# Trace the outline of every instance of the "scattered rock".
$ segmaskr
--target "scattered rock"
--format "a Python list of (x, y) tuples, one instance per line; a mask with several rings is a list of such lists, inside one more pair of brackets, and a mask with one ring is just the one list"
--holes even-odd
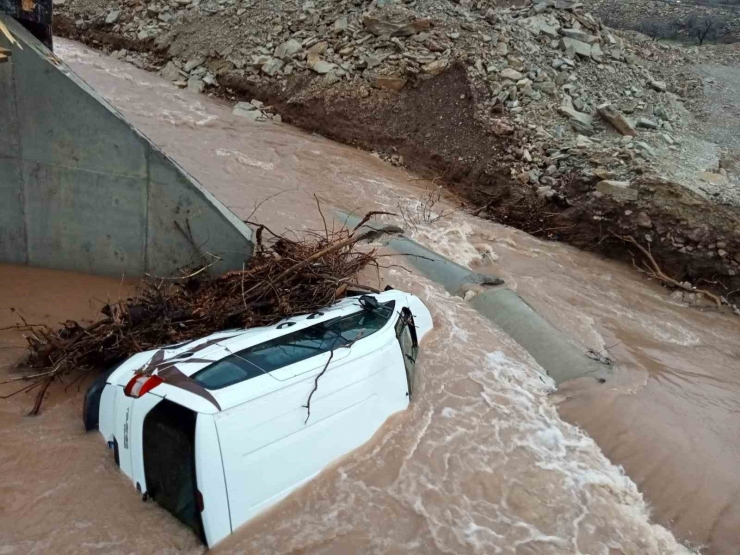
[(376, 80), (376, 86), (381, 89), (400, 90), (405, 86), (407, 81), (406, 77), (394, 76), (378, 76)]
[(282, 69), (285, 64), (281, 59), (276, 58), (272, 58), (264, 64), (261, 69), (266, 75), (272, 76)]
[(520, 20), (518, 24), (527, 29), (536, 36), (541, 33), (551, 39), (558, 39), (559, 37), (560, 25), (553, 23), (547, 18), (541, 15), (536, 15)]
[(245, 102), (239, 102), (233, 107), (232, 113), (236, 115), (242, 115), (246, 112), (252, 112), (258, 109), (253, 104)]
[(302, 45), (296, 39), (291, 39), (277, 46), (274, 52), (274, 57), (279, 59), (285, 61), (286, 58), (289, 58), (302, 50)]
[(652, 229), (653, 225), (651, 220), (647, 213), (643, 212), (639, 212), (636, 218), (636, 222), (639, 227), (647, 229)]
[(662, 106), (657, 106), (654, 110), (654, 115), (658, 118), (663, 121), (669, 121), (670, 118), (666, 109)]
[(553, 95), (556, 91), (556, 87), (554, 81), (546, 81), (534, 83), (533, 88), (536, 90), (541, 91), (549, 95)]
[(561, 30), (562, 35), (566, 38), (585, 43), (589, 43), (596, 38), (589, 34), (577, 29), (569, 28), (565, 28)]
[(198, 67), (205, 63), (205, 57), (199, 56), (188, 60), (183, 69), (187, 73), (189, 73)]
[[(255, 122), (262, 122), (267, 121), (267, 117), (265, 115), (259, 108), (263, 104), (257, 100), (253, 100), (250, 103), (242, 102), (237, 103), (232, 110), (232, 114)], [(259, 107), (255, 104), (261, 105)]]
[(573, 130), (580, 135), (587, 136), (591, 136), (595, 134), (595, 131), (592, 126), (585, 123), (577, 119), (571, 118), (569, 122)]
[(592, 59), (598, 62), (602, 62), (604, 58), (603, 51), (598, 43), (591, 44), (591, 51), (590, 55)]
[(260, 112), (255, 110), (253, 111), (234, 111), (233, 113), (238, 116), (254, 122), (263, 122), (268, 119)]
[(650, 87), (659, 92), (665, 92), (667, 89), (667, 84), (663, 81), (658, 81), (651, 79), (650, 78), (649, 83)]
[(328, 48), (328, 42), (324, 41), (320, 41), (315, 44), (309, 48), (308, 53), (318, 55), (320, 56), (325, 54)]
[(638, 104), (639, 103), (635, 100), (631, 100), (624, 102), (621, 107), (622, 111), (627, 114), (631, 114), (634, 113), (637, 108)]
[(609, 180), (613, 179), (617, 177), (615, 173), (604, 168), (597, 168), (593, 170), (593, 174), (601, 180)]
[(426, 19), (411, 21), (407, 19), (399, 22), (377, 17), (366, 13), (363, 19), (363, 24), (366, 30), (377, 36), (389, 36), (393, 37), (402, 36), (410, 36), (420, 32), (428, 30), (430, 26), (430, 20)]
[(590, 140), (587, 136), (582, 135), (578, 135), (577, 137), (576, 144), (577, 147), (589, 147), (594, 145), (594, 142)]
[(601, 117), (613, 126), (618, 131), (623, 135), (630, 136), (637, 136), (637, 132), (635, 129), (625, 116), (618, 111), (614, 106), (607, 102), (597, 107), (597, 111)]
[(656, 154), (655, 150), (649, 145), (642, 141), (634, 141), (634, 145), (640, 152), (640, 153), (649, 158), (655, 158)]
[(510, 135), (514, 133), (515, 129), (514, 127), (505, 121), (500, 119), (493, 119), (492, 122), (492, 130), (495, 135), (502, 136)]
[(700, 180), (710, 183), (718, 185), (727, 185), (728, 181), (727, 177), (721, 174), (712, 172), (700, 172), (698, 176)]
[(335, 34), (339, 34), (347, 30), (349, 25), (348, 20), (346, 16), (342, 16), (335, 21), (334, 25), (333, 30)]
[(187, 81), (187, 86), (188, 90), (200, 93), (205, 89), (205, 84), (200, 78), (196, 77), (190, 77)]
[[(678, 48), (627, 34), (620, 38), (587, 13), (587, 7), (576, 0), (544, 0), (504, 2), (469, 0), (418, 2), (407, 0), (351, 0), (301, 0), (295, 4), (252, 0), (152, 0), (110, 4), (98, 13), (82, 14), (84, 2), (70, 2), (60, 11), (70, 15), (81, 35), (104, 20), (108, 32), (129, 40), (150, 42), (134, 52), (119, 50), (113, 56), (149, 68), (160, 59), (170, 60), (159, 73), (177, 86), (199, 91), (241, 79), (253, 91), (281, 90), (289, 99), (361, 99), (364, 106), (396, 95), (370, 94), (372, 88), (407, 91), (446, 73), (460, 71), (459, 78), (467, 80), (464, 98), (450, 97), (449, 103), (469, 105), (468, 121), (501, 138), (502, 150), (491, 152), (500, 166), (540, 196), (600, 208), (598, 199), (635, 200), (637, 193), (625, 179), (666, 172), (661, 161), (671, 156), (677, 159), (689, 141), (682, 141), (694, 100), (670, 72), (670, 66), (692, 64), (697, 48)], [(255, 121), (281, 121), (262, 105), (254, 109), (237, 105), (234, 111)], [(735, 178), (723, 165), (698, 180), (720, 185)], [(632, 217), (638, 226), (647, 230), (645, 214), (656, 216), (648, 210)], [(720, 260), (719, 249), (704, 246), (703, 252)], [(733, 242), (726, 250), (730, 261), (738, 249)], [(655, 241), (663, 241), (664, 233), (650, 232)], [(399, 153), (387, 159), (402, 165)], [(594, 182), (600, 183), (593, 192), (586, 189)], [(595, 122), (596, 112), (608, 125)], [(723, 188), (702, 185), (713, 192)], [(615, 137), (611, 126), (624, 136)], [(638, 139), (637, 127), (646, 140)]]
[(315, 72), (319, 74), (326, 74), (337, 68), (336, 64), (331, 63), (323, 60), (319, 60), (311, 65), (311, 69)]
[(556, 193), (550, 186), (541, 186), (536, 189), (536, 193), (538, 197), (548, 199), (552, 198)]
[(432, 75), (437, 75), (443, 72), (447, 67), (447, 61), (444, 59), (439, 59), (422, 66), (422, 72)]
[(571, 119), (572, 125), (574, 121), (578, 123), (574, 126), (583, 128), (593, 132), (593, 116), (577, 111), (573, 106), (570, 97), (566, 97), (565, 103), (558, 108), (558, 109), (561, 114), (565, 115)]
[(659, 125), (656, 121), (642, 117), (644, 118), (639, 118), (636, 125), (639, 127), (650, 129), (658, 129)]
[(170, 60), (160, 71), (160, 75), (164, 78), (170, 81), (176, 81), (182, 78), (184, 76), (177, 67)]
[(523, 74), (511, 68), (508, 67), (501, 71), (500, 76), (505, 79), (508, 79), (514, 81), (518, 81), (523, 78)]
[(105, 19), (105, 23), (108, 25), (112, 25), (118, 22), (119, 18), (120, 18), (121, 12), (120, 10), (114, 10), (110, 12), (109, 13)]
[(172, 31), (158, 36), (155, 40), (154, 43), (155, 50), (160, 51), (164, 51), (168, 50), (177, 36), (177, 31)]
[(569, 38), (561, 38), (561, 48), (566, 51), (571, 50), (580, 56), (586, 58), (590, 58), (591, 56), (592, 49), (591, 45), (581, 41)]
[(630, 181), (605, 180), (598, 183), (596, 187), (596, 191), (620, 200), (637, 200), (638, 196), (638, 191), (630, 187)]

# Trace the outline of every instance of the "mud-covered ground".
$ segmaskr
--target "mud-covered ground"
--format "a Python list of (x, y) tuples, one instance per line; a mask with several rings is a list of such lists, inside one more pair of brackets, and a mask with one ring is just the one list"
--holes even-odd
[[(722, 148), (700, 137), (684, 140), (690, 155), (673, 145), (669, 125), (660, 124), (661, 133), (641, 134), (636, 148), (595, 116), (597, 139), (573, 134), (561, 139), (543, 123), (557, 117), (558, 105), (543, 103), (537, 110), (517, 114), (516, 101), (491, 105), (491, 87), (470, 76), (479, 60), (454, 55), (454, 47), (442, 70), (431, 75), (409, 72), (402, 90), (390, 90), (357, 78), (342, 78), (327, 87), (327, 76), (301, 70), (278, 79), (261, 78), (234, 67), (213, 51), (202, 62), (218, 79), (205, 92), (231, 100), (263, 102), (284, 121), (335, 140), (380, 153), (382, 157), (436, 181), (455, 194), (471, 213), (525, 230), (537, 236), (564, 241), (608, 257), (641, 264), (645, 257), (631, 244), (617, 237), (633, 237), (650, 251), (665, 273), (678, 281), (726, 295), (740, 287), (740, 227), (731, 167), (721, 167)], [(187, 48), (188, 35), (201, 44), (206, 29), (213, 28), (214, 44), (224, 36), (224, 26), (208, 25), (208, 16), (189, 17), (168, 33), (169, 39), (133, 35), (122, 26), (106, 23), (106, 14), (94, 3), (79, 2), (55, 16), (55, 33), (121, 56), (143, 53), (143, 58), (131, 58), (146, 69), (156, 70), (175, 60), (193, 55)], [(689, 90), (681, 52), (637, 42), (634, 51), (665, 61), (660, 77), (684, 84), (665, 104), (681, 107)], [(604, 64), (587, 61), (586, 78), (598, 89), (600, 76), (628, 70), (628, 64), (615, 62), (610, 71), (603, 71)], [(601, 192), (601, 181), (629, 179), (630, 199)], [(701, 74), (694, 72), (698, 84), (691, 90), (695, 100), (684, 104), (703, 107)], [(677, 128), (672, 133), (677, 144), (684, 142)], [(687, 111), (681, 125), (694, 126)], [(687, 169), (681, 167), (695, 156), (697, 161)], [(491, 28), (507, 33), (499, 22)], [(655, 62), (653, 71), (659, 73), (661, 64)], [(531, 153), (521, 145), (535, 145)], [(647, 70), (640, 66), (640, 75), (648, 75)], [(81, 24), (86, 9), (91, 12)], [(250, 25), (243, 18), (238, 25)], [(548, 137), (536, 142), (532, 137)], [(697, 296), (686, 296), (691, 303)]]

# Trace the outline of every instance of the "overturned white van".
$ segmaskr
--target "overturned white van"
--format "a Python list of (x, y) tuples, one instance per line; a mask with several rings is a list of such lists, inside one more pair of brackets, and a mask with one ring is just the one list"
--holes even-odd
[(116, 462), (144, 497), (155, 500), (196, 532), (209, 547), (316, 475), (323, 467), (367, 441), (392, 413), (405, 409), (413, 392), (415, 363), (420, 339), (433, 327), (430, 313), (417, 297), (400, 291), (392, 290), (377, 294), (349, 297), (318, 313), (289, 318), (273, 326), (221, 332), (189, 343), (137, 354), (92, 385), (86, 394), (83, 415), (87, 429), (98, 428), (114, 452)]

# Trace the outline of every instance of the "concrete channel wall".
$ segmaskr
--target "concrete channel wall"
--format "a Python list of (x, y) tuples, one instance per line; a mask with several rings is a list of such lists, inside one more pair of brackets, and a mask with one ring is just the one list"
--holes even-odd
[(210, 253), (222, 259), (213, 266), (214, 273), (240, 268), (252, 252), (251, 230), (176, 164), (133, 127), (125, 119), (11, 17), (0, 15), (0, 20), (17, 40), (16, 45), (0, 32), (0, 46), (12, 51), (9, 60), (0, 64), (0, 262), (31, 265), (99, 274), (136, 276), (148, 273), (166, 277), (185, 265), (216, 261)]

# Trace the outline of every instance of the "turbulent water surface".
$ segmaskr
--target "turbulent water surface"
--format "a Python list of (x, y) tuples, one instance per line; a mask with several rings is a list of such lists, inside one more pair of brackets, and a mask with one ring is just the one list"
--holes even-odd
[[(671, 535), (719, 554), (735, 553), (740, 540), (738, 411), (740, 403), (738, 322), (730, 317), (683, 307), (628, 268), (455, 211), (433, 225), (407, 221), (411, 236), (462, 264), (500, 276), (580, 347), (603, 352), (615, 360), (614, 376), (604, 384), (580, 379), (556, 390), (527, 353), (458, 298), (402, 267), (404, 260), (386, 259), (389, 267), (365, 279), (410, 290), (424, 299), (434, 315), (435, 329), (422, 344), (417, 398), (407, 412), (393, 416), (367, 445), (344, 458), (272, 510), (242, 528), (214, 549), (214, 553), (357, 553), (666, 554), (686, 551)], [(318, 199), (330, 221), (333, 207), (360, 212), (378, 208), (413, 214), (426, 184), (372, 156), (281, 125), (251, 123), (233, 116), (226, 104), (178, 90), (164, 80), (60, 39), (56, 52), (131, 121), (241, 217), (258, 220), (276, 231), (323, 227), (316, 205)], [(33, 399), (22, 394), (0, 404), (0, 494), (0, 553), (200, 553), (203, 549), (189, 531), (152, 503), (142, 503), (97, 434), (85, 435), (80, 426), (81, 398), (74, 384), (66, 393), (57, 387), (39, 418), (23, 417)], [(38, 269), (0, 267), (0, 307), (18, 306), (34, 322), (95, 317), (95, 306), (120, 295), (121, 281)], [(8, 364), (18, 356), (22, 337), (6, 330), (1, 338), (2, 376), (13, 376)], [(17, 320), (13, 312), (1, 310), (0, 327)]]

